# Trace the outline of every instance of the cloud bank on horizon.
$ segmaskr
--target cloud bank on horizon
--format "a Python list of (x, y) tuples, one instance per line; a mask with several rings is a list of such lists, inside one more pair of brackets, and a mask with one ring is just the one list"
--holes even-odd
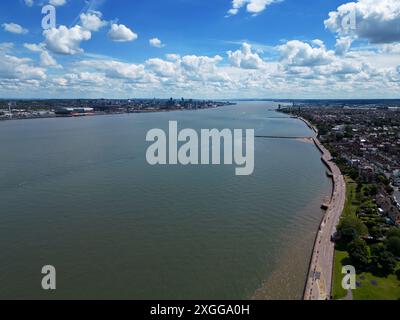
[[(137, 8), (137, 4), (116, 0), (112, 2), (104, 0), (51, 0), (47, 1), (23, 0), (10, 4), (0, 3), (0, 7), (9, 13), (7, 21), (0, 21), (0, 97), (40, 98), (61, 97), (113, 98), (189, 96), (200, 98), (374, 98), (398, 98), (400, 86), (400, 0), (357, 0), (353, 2), (336, 0), (320, 9), (312, 5), (323, 0), (227, 0), (225, 4), (176, 2), (172, 9), (171, 1), (151, 0)], [(57, 8), (57, 26), (47, 30), (40, 29), (41, 6), (49, 3)], [(275, 27), (283, 20), (280, 29)], [(159, 11), (153, 9), (160, 5)]]

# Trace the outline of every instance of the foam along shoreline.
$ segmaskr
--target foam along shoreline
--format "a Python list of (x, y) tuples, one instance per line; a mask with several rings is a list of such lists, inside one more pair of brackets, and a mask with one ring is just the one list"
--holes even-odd
[(335, 244), (331, 241), (331, 237), (335, 232), (344, 208), (345, 202), (346, 186), (344, 178), (339, 168), (333, 161), (330, 152), (322, 145), (318, 139), (318, 130), (305, 119), (299, 117), (298, 119), (304, 122), (310, 129), (314, 131), (316, 135), (312, 140), (322, 155), (321, 160), (327, 167), (329, 171), (328, 175), (332, 178), (333, 184), (332, 194), (329, 202), (326, 203), (327, 210), (321, 222), (315, 241), (304, 292), (303, 300), (329, 300), (331, 297), (334, 260), (334, 252)]

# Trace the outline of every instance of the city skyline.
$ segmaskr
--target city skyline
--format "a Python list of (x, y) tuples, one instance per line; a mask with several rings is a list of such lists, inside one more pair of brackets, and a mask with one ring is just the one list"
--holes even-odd
[[(163, 98), (184, 96), (202, 99), (269, 98), (397, 98), (400, 85), (400, 2), (393, 0), (324, 1), (270, 0), (166, 1), (131, 2), (102, 0), (91, 1), (71, 0), (20, 0), (0, 3), (0, 98), (111, 98), (154, 97)], [(50, 3), (56, 8), (57, 27), (47, 30), (42, 29), (42, 7)]]

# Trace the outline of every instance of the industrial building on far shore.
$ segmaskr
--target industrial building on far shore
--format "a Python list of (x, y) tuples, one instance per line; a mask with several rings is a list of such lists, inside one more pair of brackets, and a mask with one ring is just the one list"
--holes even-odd
[(72, 116), (70, 117), (79, 116), (87, 116), (94, 115), (95, 113), (93, 108), (83, 107), (72, 108), (66, 107), (60, 107), (55, 109), (55, 116)]

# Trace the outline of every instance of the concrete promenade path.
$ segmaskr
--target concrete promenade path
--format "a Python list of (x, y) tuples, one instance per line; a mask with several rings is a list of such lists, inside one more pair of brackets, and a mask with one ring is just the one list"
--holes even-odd
[(330, 152), (322, 145), (318, 139), (318, 130), (308, 121), (301, 117), (292, 117), (303, 121), (316, 135), (310, 138), (322, 154), (322, 160), (329, 170), (333, 180), (333, 190), (327, 211), (322, 221), (315, 241), (303, 298), (305, 300), (327, 300), (331, 299), (333, 277), (334, 255), (335, 244), (330, 239), (335, 233), (345, 206), (346, 190), (346, 182), (338, 166), (334, 163)]
[(344, 178), (336, 164), (332, 161), (332, 157), (329, 151), (319, 142), (317, 138), (314, 138), (314, 142), (318, 148), (322, 153), (322, 160), (328, 167), (332, 173), (334, 188), (330, 204), (321, 224), (315, 243), (304, 295), (304, 300), (327, 300), (331, 298), (333, 272), (334, 258), (334, 244), (331, 240), (331, 237), (335, 232), (344, 208), (346, 193), (346, 184)]

